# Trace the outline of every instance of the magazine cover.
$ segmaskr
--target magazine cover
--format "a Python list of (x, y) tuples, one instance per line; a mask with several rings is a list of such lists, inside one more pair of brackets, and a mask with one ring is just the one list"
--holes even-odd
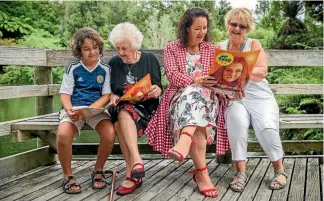
[(150, 74), (148, 74), (140, 80), (131, 87), (117, 102), (124, 101), (134, 102), (147, 99), (148, 93), (150, 89), (152, 86), (151, 81)]
[(210, 69), (209, 75), (213, 76), (218, 83), (214, 86), (216, 91), (228, 95), (233, 96), (235, 93), (244, 89), (249, 79), (254, 67), (258, 57), (260, 50), (251, 51), (247, 52), (233, 52), (224, 50), (216, 49), (215, 54), (212, 65)]
[(105, 111), (105, 109), (103, 108), (93, 108), (85, 107), (87, 108), (82, 108), (74, 110), (75, 111), (79, 113), (79, 115), (80, 119), (78, 120), (80, 120), (97, 115)]

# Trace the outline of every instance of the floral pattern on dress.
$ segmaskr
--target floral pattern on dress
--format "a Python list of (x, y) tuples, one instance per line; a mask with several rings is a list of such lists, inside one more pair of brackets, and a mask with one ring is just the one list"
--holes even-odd
[[(209, 89), (197, 84), (193, 84), (179, 90), (174, 96), (171, 101), (169, 111), (170, 111), (171, 133), (174, 140), (177, 141), (180, 136), (180, 132), (184, 127), (189, 126), (195, 126), (206, 127), (207, 141), (210, 145), (214, 140), (216, 127), (216, 123), (218, 103), (217, 97), (215, 92)], [(187, 53), (186, 64), (186, 72), (190, 75), (194, 77), (202, 76), (202, 66), (199, 53)]]

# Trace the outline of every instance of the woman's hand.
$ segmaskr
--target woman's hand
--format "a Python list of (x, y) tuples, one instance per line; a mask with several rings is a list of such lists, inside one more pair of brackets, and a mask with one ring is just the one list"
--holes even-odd
[(212, 76), (202, 76), (200, 77), (195, 77), (193, 81), (194, 84), (199, 84), (205, 87), (211, 87), (215, 85), (217, 83), (214, 77)]
[(70, 118), (73, 122), (76, 122), (80, 120), (80, 117), (78, 112), (76, 111), (71, 110), (73, 109), (70, 109), (66, 110), (67, 113)]
[(118, 101), (120, 97), (114, 94), (111, 94), (110, 98), (109, 105), (116, 106)]
[(148, 95), (149, 100), (150, 98), (154, 98), (156, 99), (161, 95), (162, 91), (160, 87), (156, 85), (153, 85), (150, 89)]
[(239, 101), (245, 97), (245, 92), (244, 91), (241, 91), (237, 92), (233, 95), (235, 96), (228, 96), (227, 94), (228, 99), (234, 101)]

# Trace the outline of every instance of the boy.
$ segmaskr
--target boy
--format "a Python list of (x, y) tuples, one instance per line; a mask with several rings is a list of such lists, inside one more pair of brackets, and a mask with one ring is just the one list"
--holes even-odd
[(71, 164), (72, 156), (72, 144), (73, 140), (79, 137), (81, 129), (85, 123), (97, 131), (100, 137), (100, 142), (98, 150), (97, 160), (95, 166), (95, 171), (91, 174), (92, 182), (92, 188), (97, 189), (101, 189), (106, 187), (105, 177), (102, 170), (107, 159), (112, 149), (115, 139), (115, 133), (113, 125), (110, 120), (109, 114), (104, 112), (97, 115), (80, 120), (78, 112), (73, 110), (84, 107), (101, 108), (109, 102), (111, 92), (110, 81), (110, 67), (102, 62), (99, 57), (102, 55), (104, 42), (97, 32), (89, 27), (79, 29), (73, 36), (72, 41), (72, 50), (73, 56), (79, 60), (72, 63), (66, 68), (60, 90), (61, 98), (61, 102), (64, 109), (60, 111), (59, 117), (60, 121), (57, 134), (57, 150), (60, 162), (63, 170), (64, 178), (62, 187), (65, 193), (73, 194), (81, 192), (81, 187), (72, 174)]

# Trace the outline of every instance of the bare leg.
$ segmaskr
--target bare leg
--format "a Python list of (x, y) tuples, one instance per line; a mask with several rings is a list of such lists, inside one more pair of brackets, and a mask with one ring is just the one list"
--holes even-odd
[[(73, 139), (77, 131), (77, 129), (74, 124), (73, 124), (69, 122), (64, 122), (59, 125), (57, 135), (57, 142), (56, 140), (57, 151), (60, 162), (63, 172), (64, 177), (72, 175), (71, 163), (72, 157), (72, 145)], [(80, 189), (79, 187), (75, 186), (70, 188), (71, 191), (75, 191)], [(73, 179), (68, 182), (69, 184), (77, 182)]]
[[(125, 142), (125, 140), (121, 132), (120, 126), (118, 121), (117, 123), (116, 121), (115, 125), (116, 133), (117, 133), (118, 141), (124, 157), (125, 158), (126, 166), (126, 177), (130, 177), (131, 176), (131, 172), (133, 165), (132, 159), (128, 148)], [(130, 187), (134, 185), (134, 183), (130, 181), (126, 180), (121, 184), (121, 185), (125, 187)]]
[[(196, 169), (200, 169), (205, 167), (206, 165), (206, 146), (207, 142), (206, 137), (206, 129), (202, 127), (197, 127), (197, 128), (193, 136), (194, 140), (195, 140), (196, 144), (192, 144), (190, 147), (190, 154), (193, 160)], [(207, 170), (205, 171), (200, 171), (196, 172), (195, 178), (199, 189), (200, 191), (202, 190), (215, 188), (211, 181)], [(212, 196), (213, 196), (218, 193), (216, 191), (212, 191), (207, 193), (207, 195)]]
[[(110, 154), (114, 144), (116, 135), (115, 132), (114, 127), (111, 121), (106, 119), (101, 121), (96, 125), (96, 128), (95, 128), (98, 133), (100, 137), (100, 141), (98, 149), (97, 158), (97, 160), (95, 166), (95, 170), (103, 170), (103, 168), (109, 155)], [(106, 184), (103, 182), (94, 182), (94, 186), (99, 188), (104, 186)], [(102, 178), (102, 174), (98, 174), (93, 178)]]
[[(191, 142), (192, 144), (192, 139), (187, 135), (183, 135), (181, 134), (180, 137), (176, 144), (172, 149), (173, 150), (182, 154), (184, 158), (188, 155), (190, 148)], [(185, 126), (181, 131), (181, 133), (182, 133), (186, 132), (192, 135), (194, 134), (196, 130), (196, 126)]]
[(138, 138), (136, 126), (134, 122), (129, 113), (125, 110), (121, 110), (119, 114), (118, 115), (120, 130), (123, 136), (123, 138), (128, 149), (132, 160), (132, 164), (138, 163), (142, 163), (142, 160), (140, 156), (138, 148), (137, 139)]

